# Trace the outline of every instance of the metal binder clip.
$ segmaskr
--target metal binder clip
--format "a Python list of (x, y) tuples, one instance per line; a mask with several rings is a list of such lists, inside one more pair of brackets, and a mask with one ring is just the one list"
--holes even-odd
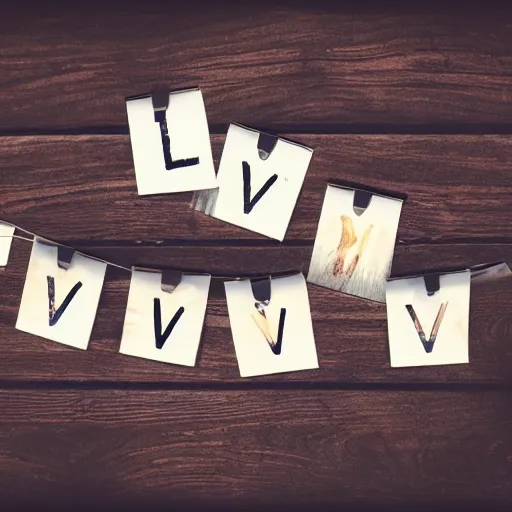
[(261, 160), (267, 160), (272, 152), (274, 150), (278, 140), (278, 136), (266, 133), (260, 132), (257, 145), (258, 153)]
[(161, 122), (165, 121), (165, 113), (168, 107), (169, 101), (169, 92), (160, 89), (155, 91), (151, 93), (152, 102), (155, 118), (155, 122)]
[(354, 195), (353, 208), (354, 212), (357, 216), (361, 216), (368, 207), (370, 203), (373, 196), (371, 192), (359, 189), (354, 189)]
[(261, 313), (264, 308), (269, 305), (271, 296), (271, 276), (261, 278), (251, 279), (251, 286), (254, 298), (256, 299), (255, 306), (257, 310)]
[(182, 272), (174, 270), (163, 270), (162, 273), (161, 287), (162, 291), (168, 293), (172, 293), (175, 289), (180, 283), (182, 279)]
[(54, 247), (57, 249), (57, 263), (58, 267), (66, 271), (68, 270), (71, 264), (75, 251), (73, 248), (61, 245), (52, 241), (46, 239), (35, 237), (34, 239), (34, 243), (40, 243), (47, 246)]
[(57, 248), (57, 257), (59, 269), (60, 268), (67, 271), (69, 269), (75, 250), (69, 247), (58, 245)]
[(434, 274), (428, 274), (424, 275), (424, 279), (425, 285), (427, 292), (427, 294), (429, 297), (433, 295), (440, 290), (440, 274), (436, 273), (432, 273)]

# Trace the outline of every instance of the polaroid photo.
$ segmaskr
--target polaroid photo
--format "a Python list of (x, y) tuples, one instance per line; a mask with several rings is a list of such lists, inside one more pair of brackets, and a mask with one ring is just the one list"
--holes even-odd
[(157, 94), (128, 98), (126, 102), (130, 134), (138, 192), (139, 195), (171, 193), (213, 188), (217, 186), (206, 113), (201, 91), (199, 87), (170, 93), (162, 99)]
[(75, 252), (67, 268), (59, 262), (59, 250), (57, 246), (48, 244), (40, 239), (35, 239), (33, 245), (16, 325), (19, 330), (80, 349), (87, 349), (98, 306), (106, 271), (107, 264)]
[[(241, 377), (248, 377), (319, 368), (306, 283), (303, 275), (299, 273), (291, 276), (259, 280), (243, 280), (226, 282), (225, 286), (231, 329)], [(258, 286), (267, 287), (263, 295), (256, 292)]]
[(392, 367), (405, 367), (469, 363), (469, 352), (468, 343), (471, 270), (464, 271), (442, 274), (427, 274), (420, 276), (391, 279), (387, 282), (386, 293), (389, 346)]
[(220, 163), (217, 179), (218, 190), (206, 190), (196, 193), (193, 199), (192, 208), (224, 221), (280, 241), (284, 239), (290, 220), (301, 190), (312, 155), (313, 150), (304, 146), (236, 124), (231, 124), (228, 131)]
[(5, 267), (8, 262), (13, 236), (15, 231), (15, 227), (9, 224), (4, 223), (0, 223), (0, 267)]
[(403, 200), (364, 191), (328, 184), (316, 235), (307, 281), (314, 284), (375, 301), (386, 302), (386, 280), (390, 274), (402, 204)]
[(133, 270), (130, 286), (126, 313), (120, 349), (120, 353), (127, 355), (168, 363), (192, 367), (195, 366), (203, 328), (211, 279), (210, 275), (180, 274), (177, 286), (167, 291), (162, 284), (162, 272)]

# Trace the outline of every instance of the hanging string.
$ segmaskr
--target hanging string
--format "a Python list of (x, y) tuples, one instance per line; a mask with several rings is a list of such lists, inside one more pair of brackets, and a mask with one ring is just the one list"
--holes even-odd
[[(80, 251), (75, 251), (75, 252), (93, 260), (99, 261), (111, 266), (116, 267), (129, 272), (133, 272), (131, 268), (125, 267), (116, 263), (108, 261), (98, 257), (93, 256), (83, 253)], [(22, 240), (29, 242), (33, 244), (35, 240), (25, 237), (18, 235), (15, 234), (11, 235), (0, 235), (0, 238), (14, 238)], [(69, 248), (74, 250), (75, 249), (63, 244), (46, 239), (38, 236), (34, 234), (33, 237), (49, 242), (53, 245), (58, 246)], [(15, 228), (20, 230), (26, 233), (33, 234), (28, 231), (14, 226)]]
[(0, 237), (9, 237), (18, 239), (26, 241), (33, 243), (33, 239), (29, 239), (29, 238), (14, 234), (14, 235), (11, 236), (7, 235), (3, 235)]
[[(36, 238), (54, 245), (67, 248), (73, 250), (79, 254), (91, 259), (95, 260), (131, 273), (133, 269), (121, 265), (107, 260), (84, 253), (64, 244), (47, 239), (16, 225), (4, 221), (0, 221), (0, 224), (8, 225), (33, 237), (33, 239), (14, 234), (12, 235), (0, 235), (0, 238), (14, 238), (29, 242), (33, 244)], [(231, 280), (248, 279), (267, 276), (270, 274), (256, 276), (238, 277), (209, 274), (212, 279), (225, 281), (226, 280)], [(299, 272), (299, 271), (287, 271), (274, 273), (272, 275), (277, 277)], [(142, 269), (140, 270), (155, 271), (160, 271), (162, 270), (147, 268)], [(190, 271), (190, 273), (196, 274), (200, 274), (200, 272), (194, 272)], [(188, 271), (184, 271), (184, 273), (188, 273)]]

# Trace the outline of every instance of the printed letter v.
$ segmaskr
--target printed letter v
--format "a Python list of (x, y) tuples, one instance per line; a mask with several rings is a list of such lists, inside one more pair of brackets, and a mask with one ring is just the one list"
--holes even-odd
[(166, 341), (172, 332), (175, 326), (185, 311), (184, 307), (180, 307), (174, 315), (172, 319), (163, 333), (162, 332), (160, 299), (156, 298), (154, 300), (154, 327), (156, 346), (157, 349), (162, 349)]
[(441, 304), (433, 326), (429, 340), (427, 340), (425, 334), (418, 318), (412, 305), (407, 305), (405, 306), (410, 315), (420, 339), (426, 352), (431, 353), (433, 349), (437, 334), (444, 316), (448, 303), (448, 302)]
[(49, 305), (49, 326), (55, 326), (67, 308), (74, 297), (82, 286), (81, 282), (76, 283), (70, 291), (60, 306), (56, 311), (55, 306), (55, 281), (53, 277), (47, 276), (48, 291)]
[(255, 195), (251, 201), (251, 175), (249, 163), (243, 160), (242, 164), (243, 170), (243, 175), (244, 209), (244, 213), (249, 214), (257, 203), (270, 188), (277, 180), (278, 176), (275, 174), (268, 179), (262, 187)]

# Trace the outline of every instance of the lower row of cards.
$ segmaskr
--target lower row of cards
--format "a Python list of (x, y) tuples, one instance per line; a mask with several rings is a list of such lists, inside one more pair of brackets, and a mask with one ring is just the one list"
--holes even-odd
[[(301, 272), (276, 278), (224, 282), (232, 334), (241, 376), (244, 377), (319, 368), (306, 282)], [(468, 335), (471, 274), (470, 269), (435, 276), (433, 280), (422, 276), (389, 280), (386, 290), (390, 355), (392, 367), (468, 363)], [(210, 275), (180, 274), (175, 284), (164, 283), (161, 272), (133, 269), (120, 349), (123, 354), (179, 365), (195, 366), (203, 327), (211, 279)], [(35, 239), (16, 326), (20, 330), (81, 349), (87, 349), (97, 311), (107, 264), (76, 252), (67, 268), (58, 265), (58, 248)], [(343, 343), (343, 326), (339, 325), (339, 344)], [(331, 292), (335, 301), (340, 296), (335, 292)]]

